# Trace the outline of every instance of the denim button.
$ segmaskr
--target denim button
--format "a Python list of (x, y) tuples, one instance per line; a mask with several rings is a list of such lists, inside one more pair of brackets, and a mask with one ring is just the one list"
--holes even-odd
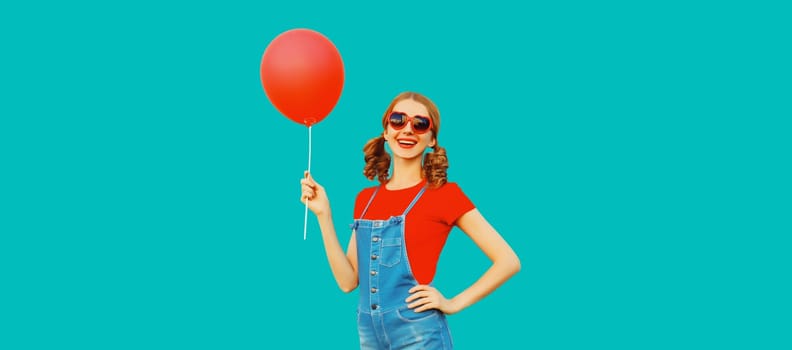
[(379, 257), (376, 255), (372, 255), (371, 258), (373, 260), (375, 260)]
[(378, 305), (377, 304), (373, 304), (372, 306), (371, 304), (371, 309), (374, 310), (378, 309)]
[(371, 272), (370, 270), (370, 275), (372, 275), (372, 276), (377, 274), (377, 272), (373, 270)]
[(377, 288), (371, 288), (371, 293), (376, 293), (378, 291)]
[(373, 237), (372, 240), (373, 242), (377, 242), (379, 241), (379, 237)]

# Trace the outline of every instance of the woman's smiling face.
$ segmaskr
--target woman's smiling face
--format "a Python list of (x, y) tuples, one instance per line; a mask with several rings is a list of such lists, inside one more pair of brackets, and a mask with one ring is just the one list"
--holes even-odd
[[(397, 130), (388, 123), (384, 132), (384, 136), (387, 141), (390, 148), (396, 157), (410, 159), (421, 156), (427, 147), (433, 147), (436, 143), (434, 133), (430, 130), (423, 133), (416, 133), (414, 128), (413, 121), (408, 121), (404, 126)], [(404, 114), (409, 118), (417, 116), (429, 116), (427, 108), (421, 103), (411, 99), (406, 99), (400, 101), (394, 105), (391, 112), (399, 112)]]

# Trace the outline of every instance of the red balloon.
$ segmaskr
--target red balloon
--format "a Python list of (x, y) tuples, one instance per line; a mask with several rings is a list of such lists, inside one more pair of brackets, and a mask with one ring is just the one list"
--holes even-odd
[(308, 126), (318, 123), (328, 115), (337, 103), (343, 87), (344, 75), (343, 63), (340, 54), (332, 42), (323, 35), (315, 31), (307, 29), (293, 29), (280, 34), (270, 43), (264, 52), (261, 62), (260, 72), (262, 84), (268, 98), (278, 111), (288, 118), (298, 123)]

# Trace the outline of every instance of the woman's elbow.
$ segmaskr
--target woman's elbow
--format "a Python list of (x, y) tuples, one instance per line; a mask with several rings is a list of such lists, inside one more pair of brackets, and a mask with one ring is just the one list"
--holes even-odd
[(510, 276), (515, 274), (521, 270), (521, 262), (519, 258), (516, 254), (512, 254), (509, 258), (505, 259), (504, 264), (508, 271)]
[(353, 283), (339, 284), (339, 288), (345, 293), (349, 293), (353, 291), (357, 288), (358, 284), (358, 282), (355, 282)]
[(514, 273), (515, 274), (521, 270), (521, 262), (519, 258), (515, 254), (512, 265)]

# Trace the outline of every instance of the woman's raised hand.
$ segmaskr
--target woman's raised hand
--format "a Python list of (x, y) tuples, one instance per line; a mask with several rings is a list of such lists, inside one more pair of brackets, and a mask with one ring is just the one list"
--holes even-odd
[(305, 170), (304, 177), (300, 180), (302, 193), (300, 199), (303, 204), (308, 199), (308, 208), (317, 216), (330, 212), (330, 206), (328, 197), (323, 187), (315, 181), (309, 172)]

